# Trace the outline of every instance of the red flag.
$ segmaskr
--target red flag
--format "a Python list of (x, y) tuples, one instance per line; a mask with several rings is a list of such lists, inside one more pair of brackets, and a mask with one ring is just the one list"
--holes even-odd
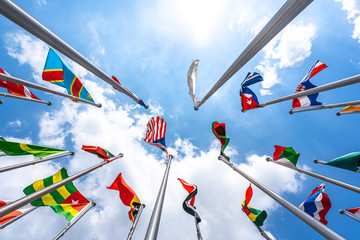
[(119, 194), (120, 198), (124, 205), (131, 207), (130, 211), (129, 212), (129, 219), (133, 222), (137, 215), (140, 207), (141, 203), (139, 199), (135, 193), (125, 182), (123, 178), (121, 172), (110, 186), (106, 188), (119, 191)]
[(103, 159), (106, 160), (115, 156), (112, 153), (105, 149), (98, 146), (89, 146), (83, 145), (81, 149), (87, 152), (92, 153), (98, 156), (98, 157)]

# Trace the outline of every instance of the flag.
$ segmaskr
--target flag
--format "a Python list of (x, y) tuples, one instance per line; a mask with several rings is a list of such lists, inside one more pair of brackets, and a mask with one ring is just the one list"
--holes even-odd
[(358, 208), (346, 209), (344, 210), (354, 215), (359, 218), (360, 218), (360, 207), (356, 207)]
[(166, 125), (167, 125), (164, 119), (160, 117), (153, 117), (148, 121), (147, 126), (147, 131), (145, 136), (143, 140), (148, 143), (161, 149), (166, 152), (166, 157), (169, 158), (169, 156), (166, 148), (165, 139)]
[[(324, 69), (328, 67), (323, 63), (318, 60), (310, 69), (306, 75), (300, 82), (297, 87), (295, 92), (299, 92), (307, 90), (316, 87), (316, 86), (311, 83), (310, 80), (311, 78)], [(292, 108), (307, 107), (318, 105), (321, 105), (322, 103), (316, 101), (317, 97), (318, 97), (318, 93), (317, 93), (293, 99), (293, 104)]]
[(249, 109), (256, 108), (259, 104), (258, 100), (254, 92), (250, 89), (247, 87), (258, 82), (263, 81), (263, 80), (262, 76), (258, 73), (254, 72), (251, 73), (249, 72), (244, 80), (241, 85), (240, 90), (240, 97), (243, 111)]
[(57, 53), (50, 47), (49, 50), (43, 72), (42, 76), (43, 80), (44, 80), (65, 88), (70, 95), (90, 101), (94, 102), (91, 96), (83, 85), (79, 79), (69, 68), (63, 61)]
[(297, 162), (300, 155), (300, 153), (296, 153), (292, 147), (284, 147), (276, 145), (274, 145), (275, 149), (273, 156), (273, 161), (279, 164), (295, 169), (296, 167)]
[(228, 144), (230, 140), (227, 136), (226, 138), (226, 132), (225, 123), (219, 123), (216, 121), (215, 120), (212, 124), (212, 129), (213, 133), (218, 140), (220, 141), (221, 145), (220, 155), (226, 158), (227, 161), (231, 161), (229, 157), (225, 155), (224, 151)]
[(348, 106), (342, 109), (340, 112), (341, 113), (357, 112), (360, 111), (360, 104), (358, 105), (354, 105)]
[(250, 184), (246, 191), (245, 195), (245, 199), (243, 203), (242, 204), (242, 208), (246, 215), (253, 221), (255, 225), (259, 227), (263, 225), (263, 223), (267, 216), (267, 214), (265, 210), (262, 211), (248, 206), (248, 205), (252, 198), (253, 192)]
[(112, 153), (105, 149), (98, 146), (89, 146), (83, 145), (82, 147), (82, 151), (83, 150), (90, 153), (97, 155), (98, 157), (103, 159), (106, 160), (115, 156)]
[(141, 203), (139, 199), (135, 193), (125, 182), (123, 178), (121, 173), (120, 173), (111, 185), (111, 186), (106, 188), (119, 191), (120, 198), (124, 205), (128, 206), (132, 209), (128, 212), (129, 216), (129, 218), (133, 223), (138, 213)]
[[(112, 76), (112, 79), (120, 85), (129, 92), (131, 92), (131, 91), (122, 85), (121, 84), (118, 79), (114, 76)], [(137, 103), (145, 108), (149, 107), (147, 106), (146, 106), (144, 102), (143, 102), (140, 98), (138, 102), (137, 100)], [(121, 92), (125, 92), (124, 91), (114, 87), (113, 88)]]
[(189, 89), (189, 94), (191, 97), (195, 107), (198, 102), (197, 96), (195, 95), (197, 76), (197, 69), (199, 61), (198, 59), (192, 61), (192, 64), (191, 64), (187, 73), (187, 81)]
[(11, 142), (1, 139), (0, 140), (0, 150), (4, 152), (6, 154), (11, 156), (28, 155), (32, 155), (35, 157), (44, 157), (66, 151), (64, 150), (58, 149), (40, 146), (27, 144), (23, 143)]
[(351, 171), (355, 171), (355, 172), (359, 170), (358, 167), (360, 167), (360, 152), (353, 152), (340, 157), (334, 159), (326, 163), (326, 165), (328, 165), (340, 168), (346, 169)]
[(313, 217), (317, 220), (326, 225), (327, 221), (325, 217), (327, 213), (330, 209), (331, 207), (331, 203), (329, 198), (327, 194), (324, 193), (325, 184), (323, 183), (318, 187), (313, 190), (313, 191), (309, 196), (299, 207), (299, 208), (307, 213)]
[[(90, 203), (81, 193), (77, 190), (72, 182), (71, 182), (53, 191), (30, 203), (33, 206), (50, 206), (57, 214), (64, 215), (68, 221), (69, 221), (85, 207)], [(51, 176), (41, 180), (37, 181), (23, 189), (23, 192), (28, 195), (60, 181), (69, 177), (66, 169), (63, 168), (55, 174)]]
[[(33, 94), (30, 90), (25, 87), (25, 86), (0, 79), (0, 87), (6, 88), (9, 93), (16, 96), (24, 97), (33, 99), (40, 100), (40, 99)], [(0, 68), (0, 73), (4, 74), (9, 75), (7, 72)]]
[(195, 205), (194, 207), (195, 197), (197, 193), (197, 186), (192, 184), (190, 184), (183, 180), (179, 178), (178, 179), (181, 183), (185, 189), (189, 194), (185, 199), (183, 203), (183, 209), (189, 214), (195, 217), (198, 224), (199, 223), (201, 222), (201, 219), (196, 210), (196, 209)]
[[(28, 212), (34, 208), (34, 207), (29, 204), (26, 204), (26, 205), (6, 215), (2, 217), (0, 217), (0, 227), (7, 222), (19, 216)], [(4, 201), (0, 200), (0, 208), (6, 205), (13, 203), (15, 201)]]

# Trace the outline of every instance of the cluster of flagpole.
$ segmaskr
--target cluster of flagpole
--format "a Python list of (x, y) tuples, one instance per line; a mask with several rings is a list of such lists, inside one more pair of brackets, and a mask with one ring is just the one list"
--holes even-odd
[(239, 169), (233, 164), (228, 161), (223, 157), (219, 155), (218, 159), (223, 162), (250, 182), (256, 186), (266, 194), (288, 210), (296, 216), (315, 230), (328, 239), (345, 240), (345, 238), (340, 235), (336, 232), (309, 215), (295, 206), (291, 203), (274, 192), (247, 174)]
[[(61, 92), (42, 86), (41, 85), (26, 81), (9, 75), (0, 73), (0, 79), (3, 80), (14, 83), (22, 85), (36, 89), (49, 93), (64, 97), (76, 101), (81, 102), (95, 106), (99, 108), (103, 107), (102, 106), (100, 103), (96, 103), (77, 97)], [(27, 99), (25, 100), (34, 101), (34, 99), (26, 98)], [(0, 8), (1, 10), (1, 5)]]
[(299, 14), (314, 0), (287, 0), (284, 4), (250, 43), (220, 78), (214, 86), (210, 90), (205, 96), (194, 108), (198, 110), (201, 105), (209, 98), (226, 82), (252, 58), (269, 42)]
[[(17, 5), (10, 0), (0, 0), (0, 14), (7, 18), (27, 31), (43, 41), (50, 46), (62, 53), (70, 59), (77, 63), (98, 77), (123, 93), (138, 103), (141, 101), (136, 95), (120, 84), (115, 81), (109, 76), (74, 49), (59, 37), (52, 32), (47, 28), (26, 12)], [(144, 108), (149, 108), (146, 104)]]

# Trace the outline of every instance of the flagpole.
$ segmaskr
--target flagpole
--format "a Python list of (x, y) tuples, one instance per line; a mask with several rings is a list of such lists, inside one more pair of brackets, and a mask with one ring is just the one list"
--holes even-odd
[(360, 222), (360, 219), (356, 217), (352, 214), (347, 212), (346, 210), (342, 209), (338, 211), (340, 212), (339, 213), (347, 216), (359, 222)]
[(337, 117), (338, 116), (340, 116), (346, 114), (360, 113), (360, 111), (358, 110), (354, 110), (356, 111), (344, 112), (340, 112), (342, 111), (336, 112)]
[(292, 109), (288, 112), (291, 114), (301, 112), (317, 110), (328, 109), (336, 108), (341, 107), (352, 105), (355, 105), (360, 104), (360, 100), (355, 101), (347, 102), (335, 104), (330, 104), (322, 106), (317, 106), (306, 108), (298, 108)]
[(70, 151), (67, 151), (58, 153), (45, 157), (36, 159), (32, 161), (22, 163), (14, 165), (4, 167), (0, 168), (0, 173), (5, 172), (16, 169), (24, 167), (31, 165), (34, 165), (43, 162), (48, 161), (62, 157), (68, 156), (70, 155), (74, 155), (74, 152)]
[(195, 212), (194, 217), (197, 233), (197, 239), (199, 240), (203, 240), (200, 230), (199, 223), (198, 225), (197, 219), (197, 215), (196, 217), (197, 213)]
[[(299, 92), (286, 96), (263, 103), (259, 104), (257, 108), (253, 108), (255, 109), (264, 107), (268, 105), (274, 104), (301, 97), (313, 94), (330, 90), (350, 85), (360, 82), (360, 75), (356, 75), (348, 78), (339, 80), (331, 83), (316, 87), (303, 91)], [(248, 110), (243, 111), (244, 112)]]
[(219, 156), (218, 160), (222, 161), (243, 177), (252, 183), (256, 186), (266, 194), (272, 198), (277, 202), (287, 209), (296, 216), (315, 230), (328, 239), (339, 239), (344, 240), (346, 239), (331, 229), (297, 207), (268, 188), (236, 167), (235, 165), (229, 162), (221, 156)]
[(40, 103), (47, 104), (45, 105), (51, 106), (52, 104), (52, 102), (50, 101), (46, 101), (35, 99), (30, 98), (26, 97), (18, 96), (12, 94), (8, 94), (3, 92), (0, 92), (0, 96), (8, 97), (13, 98), (29, 101)]
[(70, 59), (77, 63), (92, 73), (112, 86), (120, 90), (126, 95), (134, 100), (138, 103), (140, 100), (136, 95), (116, 82), (109, 76), (69, 45), (63, 40), (48, 29), (16, 4), (9, 0), (0, 0), (0, 14), (7, 18), (27, 31), (43, 41), (50, 46), (62, 53)]
[(198, 110), (201, 105), (209, 98), (227, 81), (251, 59), (269, 42), (284, 28), (298, 15), (314, 0), (287, 0), (283, 5), (269, 21), (264, 27), (257, 35), (248, 45), (239, 56), (226, 71), (220, 78), (217, 82), (206, 95), (194, 108)]
[(254, 225), (258, 230), (263, 237), (267, 240), (272, 240), (262, 229), (258, 226), (247, 216), (247, 217)]
[[(314, 163), (317, 164), (318, 163), (322, 164), (327, 165), (327, 162), (316, 159), (314, 159)], [(360, 169), (357, 169), (356, 172), (360, 173)]]
[(32, 206), (32, 208), (24, 213), (21, 214), (12, 219), (1, 225), (0, 224), (0, 229), (3, 229), (12, 223), (18, 220), (23, 217), (37, 208), (38, 207)]
[(61, 238), (72, 226), (92, 208), (95, 206), (96, 206), (96, 204), (95, 202), (91, 202), (83, 209), (77, 214), (75, 216), (68, 224), (69, 225), (65, 227), (53, 240), (57, 240)]
[(119, 158), (123, 158), (123, 154), (120, 153), (120, 154), (112, 158), (103, 161), (85, 170), (67, 178), (53, 184), (38, 191), (32, 193), (8, 205), (6, 205), (0, 208), (0, 217), (2, 217), (23, 206), (59, 188), (71, 182), (76, 179), (93, 171), (98, 168)]
[(160, 221), (162, 210), (165, 195), (168, 177), (171, 163), (173, 156), (169, 154), (169, 158), (167, 160), (166, 169), (164, 175), (158, 194), (153, 210), (149, 224), (147, 230), (145, 238), (145, 240), (156, 240), (160, 223)]
[[(88, 104), (101, 108), (102, 105), (99, 103), (98, 104), (81, 98), (73, 96), (68, 94), (53, 90), (49, 88), (33, 83), (27, 81), (8, 75), (0, 73), (0, 79), (3, 80), (14, 83), (22, 85), (36, 89), (43, 91), (60, 96), (65, 97), (78, 102), (82, 102)], [(0, 0), (0, 2), (2, 1), (4, 0)], [(1, 11), (1, 7), (0, 5), (0, 9)]]
[(136, 227), (139, 220), (141, 214), (143, 210), (144, 207), (145, 209), (145, 204), (141, 204), (135, 219), (134, 220), (133, 224), (128, 235), (127, 240), (131, 240)]
[[(305, 174), (311, 176), (325, 181), (336, 185), (347, 189), (355, 192), (360, 193), (360, 188), (334, 179), (317, 174), (309, 171), (307, 171), (297, 167), (292, 168), (282, 164), (278, 164), (281, 165)], [(273, 160), (269, 157), (268, 157), (265, 159), (269, 162), (273, 162)]]

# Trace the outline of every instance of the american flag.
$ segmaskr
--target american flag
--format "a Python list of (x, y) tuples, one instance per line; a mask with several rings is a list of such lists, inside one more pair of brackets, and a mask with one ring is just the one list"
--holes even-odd
[(165, 151), (167, 159), (169, 156), (166, 147), (165, 140), (166, 124), (165, 120), (160, 117), (152, 117), (147, 124), (147, 130), (146, 134), (144, 138), (144, 141), (150, 144), (158, 147), (164, 151)]

